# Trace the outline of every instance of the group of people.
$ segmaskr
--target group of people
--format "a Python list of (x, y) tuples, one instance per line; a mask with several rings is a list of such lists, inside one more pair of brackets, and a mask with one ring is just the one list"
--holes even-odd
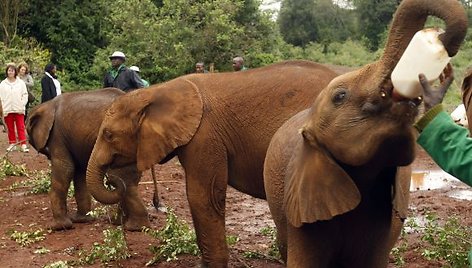
[[(238, 71), (244, 71), (248, 69), (244, 66), (244, 61), (243, 57), (239, 56), (234, 58), (233, 57), (232, 64), (233, 70), (237, 72)], [(208, 73), (208, 71), (206, 70), (203, 62), (197, 62), (195, 66), (195, 73)]]
[[(0, 97), (2, 112), (2, 122), (5, 130), (8, 134), (9, 145), (7, 151), (17, 150), (18, 143), (22, 152), (30, 152), (27, 143), (27, 137), (25, 129), (25, 120), (29, 106), (35, 99), (33, 92), (34, 81), (30, 73), (29, 66), (24, 62), (17, 65), (11, 63), (7, 64), (5, 71), (6, 78), (0, 83)], [(148, 87), (150, 83), (140, 77), (140, 69), (136, 66), (132, 66), (128, 68), (125, 64), (126, 56), (122, 51), (115, 51), (109, 58), (111, 62), (111, 68), (106, 72), (103, 84), (104, 87), (113, 87), (118, 88), (126, 92), (136, 89)], [(62, 93), (61, 85), (56, 74), (57, 68), (55, 64), (49, 62), (44, 69), (44, 75), (41, 80), (41, 103), (51, 100)], [(232, 65), (234, 71), (243, 71), (247, 69), (244, 65), (244, 58), (239, 56), (234, 58)], [(207, 73), (203, 62), (196, 63), (196, 73)]]
[[(30, 152), (27, 143), (27, 137), (25, 129), (25, 120), (29, 106), (36, 99), (33, 92), (34, 81), (30, 73), (28, 64), (23, 62), (18, 65), (14, 63), (8, 63), (5, 69), (5, 74), (6, 78), (0, 83), (0, 95), (2, 119), (3, 126), (8, 136), (9, 145), (6, 150), (9, 151), (17, 150), (17, 144), (22, 152)], [(45, 69), (45, 73), (41, 81), (42, 94), (41, 98), (41, 102), (47, 101), (61, 94), (61, 85), (56, 76), (56, 66), (51, 63), (46, 65)]]

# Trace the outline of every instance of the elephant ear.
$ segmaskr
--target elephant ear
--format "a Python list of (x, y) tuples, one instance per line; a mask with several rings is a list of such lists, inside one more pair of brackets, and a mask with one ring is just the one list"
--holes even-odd
[(401, 219), (406, 219), (408, 210), (409, 196), (409, 191), (411, 179), (411, 166), (404, 167), (397, 167), (395, 177), (394, 189), (393, 194), (393, 202), (392, 200), (394, 210), (396, 211)]
[(156, 163), (160, 161), (176, 148), (186, 144), (192, 139), (200, 124), (203, 112), (203, 105), (199, 90), (193, 82), (183, 79), (178, 79), (162, 85), (156, 91), (150, 102), (144, 109), (140, 119), (139, 140), (137, 151), (137, 164), (138, 170), (143, 171), (149, 169)]
[(26, 129), (29, 136), (29, 143), (39, 152), (45, 152), (45, 148), (50, 135), (51, 130), (54, 124), (55, 113), (56, 109), (56, 101), (49, 101), (38, 106), (29, 113), (26, 123)]
[(359, 190), (348, 174), (322, 149), (315, 144), (304, 139), (304, 140), (293, 156), (289, 165), (289, 172), (285, 186), (284, 202), (287, 218), (292, 225), (299, 228), (303, 223), (311, 223), (322, 220), (328, 220), (337, 215), (345, 213), (353, 209), (360, 203), (361, 197)]

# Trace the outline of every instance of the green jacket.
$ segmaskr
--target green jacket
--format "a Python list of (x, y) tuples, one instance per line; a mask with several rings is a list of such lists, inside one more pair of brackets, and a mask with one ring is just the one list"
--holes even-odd
[[(469, 137), (469, 130), (456, 124), (448, 114), (443, 109), (442, 105), (440, 104), (435, 106), (422, 117), (415, 125), (420, 133), (417, 141), (428, 153), (432, 158), (442, 169), (472, 187), (472, 138)], [(469, 262), (469, 268), (472, 268), (472, 248), (468, 254)]]
[(469, 130), (456, 124), (446, 112), (444, 112), (442, 105), (437, 105), (425, 114), (415, 125), (420, 133), (417, 141), (428, 153), (432, 158), (442, 169), (472, 187), (472, 138), (469, 138)]

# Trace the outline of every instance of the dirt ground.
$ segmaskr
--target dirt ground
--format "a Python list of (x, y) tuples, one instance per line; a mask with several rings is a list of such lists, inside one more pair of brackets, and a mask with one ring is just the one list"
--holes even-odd
[[(76, 224), (73, 230), (46, 233), (46, 239), (23, 248), (11, 239), (7, 233), (13, 230), (23, 231), (47, 229), (52, 220), (47, 194), (34, 195), (25, 193), (29, 190), (23, 188), (12, 191), (7, 188), (15, 182), (26, 179), (25, 177), (7, 177), (0, 180), (0, 267), (40, 267), (58, 261), (77, 259), (79, 251), (90, 249), (94, 242), (103, 242), (103, 229), (114, 228), (105, 215), (92, 223)], [(238, 236), (240, 241), (230, 247), (230, 267), (284, 267), (281, 263), (263, 258), (249, 259), (244, 257), (244, 252), (253, 251), (267, 253), (271, 239), (261, 234), (260, 229), (273, 225), (266, 202), (238, 192), (229, 187), (227, 202), (227, 235)], [(437, 190), (427, 190), (415, 191), (411, 193), (410, 216), (417, 217), (433, 210), (443, 219), (456, 215), (460, 217), (463, 224), (472, 226), (472, 211), (470, 201), (451, 198), (447, 194), (458, 189), (468, 189), (463, 183), (456, 183), (448, 187)], [(161, 201), (164, 205), (174, 209), (177, 216), (192, 224), (186, 198), (183, 172), (177, 160), (173, 158), (168, 164), (156, 167)], [(106, 265), (108, 267), (142, 267), (153, 257), (148, 247), (157, 243), (151, 236), (138, 232), (126, 232), (126, 240), (132, 256), (128, 259)], [(425, 246), (416, 234), (407, 234), (401, 242), (407, 242), (409, 246), (403, 256), (405, 263), (404, 267), (441, 267), (441, 263), (424, 260), (419, 251)], [(152, 228), (159, 229), (164, 226), (165, 213), (156, 210), (152, 205), (153, 188), (150, 173), (146, 172), (142, 180), (140, 189), (151, 217)], [(49, 164), (47, 159), (32, 149), (29, 153), (11, 152), (8, 159), (17, 164), (25, 163), (28, 170), (47, 170)], [(158, 263), (154, 267), (196, 267), (200, 257), (186, 255), (179, 257), (178, 261)], [(439, 169), (423, 151), (419, 151), (418, 157), (413, 166), (415, 170), (435, 170)], [(6, 134), (0, 133), (0, 156), (4, 154), (4, 150), (7, 146)], [(39, 248), (46, 248), (51, 252), (44, 254), (33, 253)], [(70, 197), (68, 204), (70, 208), (75, 209), (75, 201)], [(388, 267), (394, 267), (394, 257)], [(91, 267), (101, 267), (100, 262)]]

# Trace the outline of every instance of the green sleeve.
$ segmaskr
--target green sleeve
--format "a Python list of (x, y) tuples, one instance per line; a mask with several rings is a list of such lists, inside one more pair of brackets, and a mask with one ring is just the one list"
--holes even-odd
[(426, 118), (432, 114), (423, 116), (428, 120), (421, 119), (419, 122), (423, 121), (424, 124), (418, 127), (418, 122), (416, 126), (421, 132), (417, 141), (428, 153), (437, 164), (445, 171), (472, 187), (472, 140), (469, 136), (469, 130), (456, 124), (446, 112), (439, 110), (433, 111), (434, 118)]

